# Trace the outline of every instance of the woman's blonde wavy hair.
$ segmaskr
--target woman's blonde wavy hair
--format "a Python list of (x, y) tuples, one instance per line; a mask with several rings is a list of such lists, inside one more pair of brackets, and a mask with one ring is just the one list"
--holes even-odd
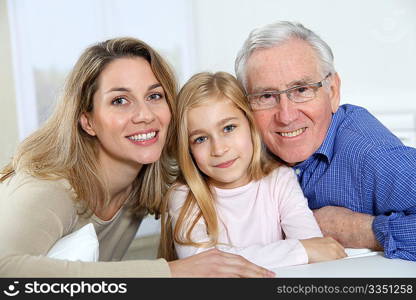
[[(177, 258), (174, 248), (174, 242), (183, 245), (188, 245), (196, 247), (211, 247), (217, 244), (218, 238), (218, 222), (213, 193), (208, 183), (207, 176), (200, 171), (193, 159), (190, 150), (187, 120), (187, 114), (193, 108), (211, 101), (228, 101), (243, 112), (247, 119), (249, 124), (253, 146), (253, 154), (247, 172), (251, 180), (258, 180), (265, 176), (278, 165), (268, 158), (261, 141), (261, 137), (255, 125), (254, 119), (242, 86), (232, 75), (224, 72), (211, 73), (204, 72), (193, 75), (180, 91), (176, 104), (177, 115), (176, 124), (176, 140), (177, 158), (181, 171), (176, 185), (184, 184), (189, 187), (189, 191), (175, 226), (172, 230), (171, 219), (168, 214), (168, 204), (170, 193), (176, 186), (175, 184), (163, 199), (161, 239), (158, 256), (170, 260)], [(205, 221), (210, 240), (201, 244), (191, 240), (191, 233), (201, 216)]]
[[(63, 92), (53, 113), (43, 125), (20, 144), (12, 160), (1, 172), (0, 183), (17, 172), (26, 172), (34, 177), (51, 180), (64, 178), (68, 180), (76, 194), (76, 201), (93, 211), (104, 198), (104, 205), (108, 204), (109, 197), (104, 180), (99, 174), (97, 138), (87, 134), (80, 125), (79, 121), (82, 114), (93, 110), (93, 96), (98, 88), (98, 77), (109, 63), (119, 58), (130, 57), (142, 57), (148, 61), (155, 76), (163, 87), (172, 115), (173, 121), (175, 113), (174, 101), (176, 96), (177, 86), (174, 75), (169, 66), (159, 54), (144, 42), (134, 38), (124, 37), (109, 40), (95, 44), (85, 50), (78, 60), (67, 78)], [(161, 200), (175, 176), (175, 164), (170, 154), (170, 147), (174, 124), (171, 124), (168, 131), (166, 145), (158, 161), (143, 166), (133, 184), (132, 190), (128, 197), (127, 201), (131, 201), (133, 210), (138, 214), (150, 213), (159, 216)]]

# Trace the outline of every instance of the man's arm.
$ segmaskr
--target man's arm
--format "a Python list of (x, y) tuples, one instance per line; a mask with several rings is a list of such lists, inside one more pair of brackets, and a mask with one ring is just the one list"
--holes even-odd
[(375, 217), (367, 214), (355, 212), (347, 208), (334, 206), (326, 206), (319, 209), (314, 209), (314, 215), (322, 231), (324, 236), (330, 236), (342, 244), (345, 248), (368, 248), (379, 251), (383, 250), (376, 238), (372, 228), (372, 224)]
[(371, 201), (373, 210), (360, 213), (341, 207), (328, 206), (317, 209), (314, 213), (324, 235), (330, 235), (346, 247), (383, 249), (386, 257), (391, 258), (398, 258), (416, 261), (416, 203), (416, 149), (399, 145), (392, 145), (388, 146), (381, 144), (375, 147), (368, 147), (367, 152), (358, 163), (359, 167), (360, 181), (355, 188), (361, 191), (362, 201), (366, 202)]
[(385, 256), (389, 258), (398, 258), (416, 261), (416, 212), (416, 149), (400, 145), (392, 146), (380, 145), (376, 148), (369, 149), (365, 159), (362, 163), (361, 174), (361, 188), (363, 198), (372, 199), (374, 219), (372, 223), (372, 228), (377, 240), (383, 247)]

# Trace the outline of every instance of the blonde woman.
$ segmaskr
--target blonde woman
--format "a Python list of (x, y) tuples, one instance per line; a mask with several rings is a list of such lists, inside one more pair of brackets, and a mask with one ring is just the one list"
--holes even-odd
[(258, 265), (269, 268), (308, 263), (341, 258), (346, 256), (344, 249), (340, 244), (330, 237), (324, 238), (301, 190), (294, 173), (290, 168), (278, 165), (267, 158), (262, 151), (261, 141), (255, 125), (249, 105), (242, 88), (235, 78), (227, 73), (197, 73), (186, 83), (179, 94), (177, 104), (177, 144), (179, 165), (182, 172), (177, 184), (173, 186), (164, 203), (164, 214), (162, 218), (162, 241), (159, 254), (167, 259), (183, 258), (215, 248), (234, 254), (239, 254)]
[[(69, 76), (63, 96), (54, 113), (41, 128), (28, 137), (19, 147), (11, 163), (2, 170), (0, 189), (0, 275), (11, 277), (140, 277), (197, 276), (236, 276), (255, 277), (268, 276), (267, 270), (254, 265), (240, 257), (217, 251), (168, 263), (164, 260), (120, 261), (135, 235), (142, 219), (148, 213), (159, 215), (161, 199), (175, 176), (175, 165), (169, 154), (170, 139), (172, 135), (170, 124), (176, 92), (176, 83), (171, 70), (161, 57), (149, 46), (141, 41), (131, 38), (118, 38), (99, 43), (88, 48), (81, 56)], [(93, 223), (99, 242), (99, 262), (89, 262), (58, 260), (46, 256), (49, 250), (58, 240), (88, 223)]]

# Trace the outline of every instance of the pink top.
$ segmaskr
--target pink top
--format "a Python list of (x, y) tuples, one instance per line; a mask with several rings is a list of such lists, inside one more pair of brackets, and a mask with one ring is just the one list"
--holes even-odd
[[(309, 263), (306, 251), (299, 240), (315, 237), (322, 237), (322, 234), (312, 212), (308, 207), (306, 199), (303, 194), (293, 170), (283, 166), (274, 170), (267, 176), (258, 181), (253, 181), (244, 186), (233, 189), (215, 189), (217, 196), (216, 205), (219, 222), (219, 243), (215, 246), (220, 250), (240, 255), (254, 263), (269, 269), (284, 266)], [(169, 202), (169, 213), (175, 226), (181, 208), (186, 198), (189, 189), (184, 186), (179, 186), (173, 192)], [(199, 242), (208, 240), (205, 222), (201, 217), (191, 235), (193, 240)], [(207, 250), (208, 249), (189, 246), (182, 246), (175, 243), (176, 250), (179, 258), (187, 257)]]

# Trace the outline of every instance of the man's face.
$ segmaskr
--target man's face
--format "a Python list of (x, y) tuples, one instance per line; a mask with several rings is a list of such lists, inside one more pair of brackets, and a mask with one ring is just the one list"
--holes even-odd
[[(289, 164), (293, 165), (305, 160), (313, 154), (322, 144), (331, 121), (332, 114), (337, 110), (339, 103), (339, 94), (340, 82), (337, 74), (333, 74), (324, 82), (324, 86), (318, 89), (314, 99), (303, 103), (295, 103), (288, 99), (286, 94), (281, 94), (279, 104), (272, 108), (253, 112), (258, 127), (261, 132), (263, 140), (270, 151)], [(319, 68), (319, 62), (313, 49), (304, 41), (297, 39), (292, 39), (279, 46), (266, 49), (259, 49), (253, 52), (248, 61), (246, 70), (247, 80), (247, 89), (249, 94), (265, 91), (276, 90), (284, 90), (292, 87), (321, 81), (326, 74), (322, 75)]]

